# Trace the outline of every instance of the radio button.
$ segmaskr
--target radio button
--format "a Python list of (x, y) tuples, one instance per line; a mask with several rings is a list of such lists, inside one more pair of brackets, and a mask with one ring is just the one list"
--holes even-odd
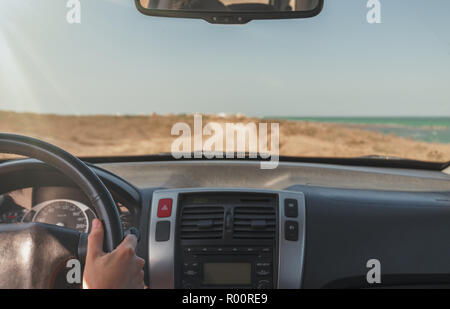
[(184, 274), (187, 276), (194, 276), (198, 274), (198, 272), (193, 270), (188, 270), (184, 271)]
[(186, 247), (184, 249), (185, 256), (191, 258), (195, 258), (199, 257), (196, 255), (201, 251), (198, 248)]
[(186, 262), (182, 264), (184, 265), (183, 266), (185, 271), (188, 270), (198, 270), (199, 266), (199, 263), (195, 262)]
[(193, 289), (194, 287), (193, 283), (192, 283), (188, 281), (183, 280), (182, 283), (182, 287), (185, 289)]
[(285, 224), (285, 239), (289, 241), (298, 241), (298, 236), (299, 230), (298, 223), (295, 221), (286, 221)]
[(269, 289), (271, 288), (270, 281), (266, 280), (260, 280), (257, 285), (257, 289)]
[(159, 242), (168, 241), (170, 238), (170, 221), (160, 221), (156, 223), (155, 237), (155, 241)]
[(287, 199), (284, 201), (285, 211), (285, 216), (287, 217), (294, 218), (298, 217), (298, 205), (297, 200), (293, 199)]
[(267, 276), (271, 274), (271, 273), (270, 269), (262, 269), (258, 271), (256, 271), (256, 274), (259, 276)]

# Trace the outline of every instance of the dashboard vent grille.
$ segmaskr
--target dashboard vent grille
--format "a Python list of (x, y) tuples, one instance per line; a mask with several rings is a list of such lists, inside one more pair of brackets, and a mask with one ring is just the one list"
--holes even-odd
[(180, 237), (183, 239), (219, 239), (223, 238), (224, 214), (224, 208), (217, 206), (190, 206), (187, 205), (182, 208), (180, 232)]
[(233, 238), (238, 239), (274, 239), (276, 235), (276, 212), (273, 206), (259, 206), (249, 207), (251, 206), (241, 207), (239, 206), (234, 209), (233, 232)]

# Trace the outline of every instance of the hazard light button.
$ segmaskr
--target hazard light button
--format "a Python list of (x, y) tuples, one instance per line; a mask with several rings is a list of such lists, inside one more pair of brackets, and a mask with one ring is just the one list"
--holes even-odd
[(166, 218), (171, 216), (172, 206), (172, 199), (168, 198), (166, 199), (160, 199), (158, 205), (158, 209), (157, 216), (160, 218)]

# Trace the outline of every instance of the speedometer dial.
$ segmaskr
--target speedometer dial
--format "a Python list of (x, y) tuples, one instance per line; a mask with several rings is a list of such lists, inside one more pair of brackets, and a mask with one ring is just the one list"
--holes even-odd
[(43, 223), (52, 224), (60, 226), (79, 231), (79, 232), (88, 233), (91, 221), (95, 216), (91, 210), (84, 204), (70, 200), (52, 200), (38, 205), (33, 209), (36, 213), (33, 218), (33, 221)]

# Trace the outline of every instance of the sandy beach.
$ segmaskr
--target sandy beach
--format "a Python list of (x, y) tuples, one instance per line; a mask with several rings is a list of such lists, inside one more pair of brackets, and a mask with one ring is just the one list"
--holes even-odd
[[(16, 133), (34, 137), (53, 143), (78, 156), (107, 156), (140, 155), (170, 152), (172, 142), (178, 136), (171, 136), (172, 125), (178, 122), (184, 122), (193, 127), (193, 115), (162, 115), (122, 116), (67, 116), (9, 112), (3, 111), (0, 114), (0, 132)], [(424, 142), (392, 135), (385, 135), (375, 131), (365, 130), (363, 126), (354, 127), (341, 124), (302, 121), (274, 120), (233, 116), (203, 115), (203, 123), (212, 122), (224, 123), (273, 122), (279, 123), (280, 131), (280, 155), (291, 156), (338, 157), (350, 157), (371, 155), (390, 156), (429, 161), (450, 161), (450, 144), (432, 143)]]

